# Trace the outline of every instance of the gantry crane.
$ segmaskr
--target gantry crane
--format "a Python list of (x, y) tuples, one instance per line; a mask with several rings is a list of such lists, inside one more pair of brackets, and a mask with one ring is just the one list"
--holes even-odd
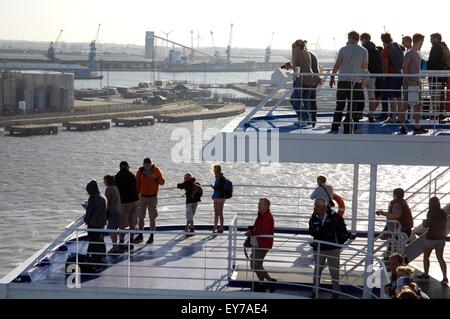
[(55, 52), (57, 45), (62, 35), (63, 31), (64, 30), (60, 30), (60, 31), (55, 41), (50, 43), (50, 45), (47, 52), (47, 57), (50, 62), (54, 62), (56, 61)]
[(88, 54), (89, 62), (89, 67), (92, 71), (96, 66), (96, 54), (97, 48), (96, 46), (98, 42), (101, 25), (99, 23), (96, 35), (94, 40), (91, 41), (89, 45), (89, 56)]

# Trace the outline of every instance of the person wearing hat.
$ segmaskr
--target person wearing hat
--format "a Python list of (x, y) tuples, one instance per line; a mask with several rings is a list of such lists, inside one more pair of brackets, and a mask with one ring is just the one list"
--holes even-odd
[[(143, 165), (138, 171), (136, 175), (136, 180), (137, 190), (139, 194), (138, 219), (138, 225), (141, 232), (144, 228), (146, 215), (148, 210), (150, 221), (150, 230), (153, 231), (156, 229), (156, 219), (158, 216), (157, 207), (159, 186), (165, 185), (165, 180), (161, 171), (157, 166), (155, 166), (150, 158), (145, 158), (143, 164)], [(143, 241), (143, 234), (141, 233), (135, 238), (134, 243), (138, 244)], [(154, 235), (152, 232), (146, 244), (152, 244), (154, 239)]]
[[(122, 230), (126, 229), (127, 227), (131, 230), (135, 230), (137, 223), (137, 216), (138, 202), (139, 198), (137, 190), (136, 178), (134, 174), (129, 171), (129, 164), (125, 161), (120, 162), (120, 170), (115, 176), (116, 184), (119, 190), (121, 202), (121, 220), (119, 228)], [(122, 250), (126, 248), (126, 246), (122, 245), (124, 242), (125, 233), (121, 233), (119, 236), (120, 242), (119, 246)], [(134, 237), (131, 233), (128, 240), (132, 243)]]

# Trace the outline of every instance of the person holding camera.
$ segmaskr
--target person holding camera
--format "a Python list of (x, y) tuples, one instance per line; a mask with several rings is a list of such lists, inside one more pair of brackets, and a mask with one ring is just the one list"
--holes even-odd
[[(156, 229), (156, 219), (158, 216), (157, 207), (158, 199), (157, 199), (159, 187), (165, 184), (165, 180), (160, 169), (154, 165), (150, 158), (145, 158), (143, 165), (138, 171), (136, 175), (137, 189), (139, 194), (138, 219), (139, 228), (142, 232), (144, 228), (147, 208), (149, 213), (150, 223), (150, 230), (153, 231)], [(143, 241), (143, 234), (141, 233), (135, 238), (133, 243), (138, 244)], [(154, 235), (152, 232), (146, 244), (152, 244), (154, 240)]]
[[(258, 205), (258, 216), (255, 221), (253, 228), (249, 227), (249, 229), (245, 235), (251, 237), (252, 250), (251, 261), (251, 267), (260, 281), (266, 280), (272, 282), (278, 281), (276, 279), (272, 278), (264, 268), (263, 265), (264, 259), (269, 251), (273, 247), (274, 237), (274, 219), (270, 210), (271, 201), (266, 198), (260, 198)], [(257, 287), (257, 291), (265, 291), (265, 288), (261, 287)], [(270, 292), (276, 290), (272, 284), (270, 287)]]

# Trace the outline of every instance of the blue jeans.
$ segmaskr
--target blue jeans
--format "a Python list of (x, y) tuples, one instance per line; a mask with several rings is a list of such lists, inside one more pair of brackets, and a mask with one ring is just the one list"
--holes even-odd
[(290, 102), (297, 114), (297, 117), (299, 121), (307, 122), (311, 122), (310, 109), (310, 98), (312, 87), (305, 85), (300, 85), (296, 80), (293, 86), (294, 90), (291, 96), (291, 100)]

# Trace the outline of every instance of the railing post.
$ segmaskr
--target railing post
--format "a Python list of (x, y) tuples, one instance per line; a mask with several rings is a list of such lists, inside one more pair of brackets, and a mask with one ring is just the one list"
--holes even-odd
[(128, 242), (128, 262), (127, 285), (128, 288), (131, 288), (131, 244), (130, 237), (131, 239), (131, 234), (129, 231)]
[(234, 222), (233, 237), (233, 244), (234, 248), (233, 253), (233, 262), (232, 266), (233, 270), (236, 269), (236, 263), (237, 253), (236, 255), (237, 247), (237, 229), (238, 225), (237, 220), (237, 215)]
[(373, 271), (374, 236), (375, 232), (375, 217), (376, 201), (377, 179), (377, 164), (371, 164), (370, 169), (370, 190), (369, 201), (368, 224), (368, 235), (367, 252), (365, 260), (364, 279), (364, 289), (363, 298), (367, 299), (371, 297), (370, 287), (368, 287), (369, 271)]
[(359, 164), (354, 164), (353, 182), (353, 186), (352, 207), (352, 217), (351, 232), (356, 235), (357, 227), (358, 204), (358, 200), (359, 192), (358, 194), (359, 188)]
[(320, 257), (321, 243), (318, 243), (318, 246), (316, 260), (315, 275), (314, 273), (313, 281), (314, 285), (313, 285), (315, 292), (314, 291), (315, 299), (317, 299), (319, 298), (320, 274), (321, 272), (320, 266), (321, 268), (320, 261)]
[(234, 230), (231, 229), (232, 225), (232, 224), (229, 225), (228, 238), (228, 278), (230, 281), (232, 274), (232, 254), (233, 250), (232, 243), (232, 234)]
[(79, 239), (78, 228), (76, 231), (76, 260), (75, 279), (75, 287), (78, 288), (80, 287), (81, 278), (80, 277), (79, 257), (78, 255), (79, 253)]

